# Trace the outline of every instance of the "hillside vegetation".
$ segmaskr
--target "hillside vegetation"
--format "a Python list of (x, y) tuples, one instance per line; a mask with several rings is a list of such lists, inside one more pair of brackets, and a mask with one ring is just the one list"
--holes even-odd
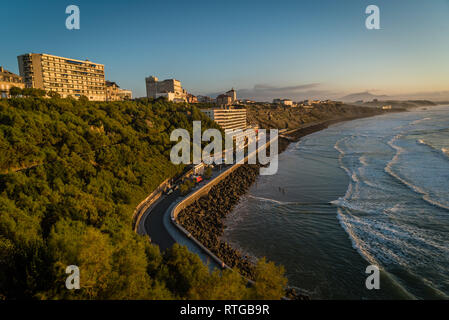
[[(261, 259), (257, 267), (256, 278), (261, 280), (253, 287), (247, 289), (245, 280), (236, 272), (210, 273), (197, 256), (178, 245), (162, 253), (144, 237), (136, 235), (132, 229), (132, 215), (136, 206), (164, 180), (183, 172), (183, 166), (174, 166), (169, 160), (169, 152), (174, 143), (169, 140), (170, 132), (176, 128), (185, 128), (192, 132), (192, 120), (201, 120), (203, 130), (217, 126), (195, 107), (162, 101), (92, 102), (70, 99), (29, 97), (0, 100), (0, 299), (196, 299), (280, 298), (283, 293), (282, 287), (285, 283), (283, 269)], [(80, 269), (81, 290), (69, 290), (65, 288), (65, 267), (76, 264)]]
[(249, 124), (257, 124), (260, 128), (293, 129), (297, 128), (305, 124), (320, 121), (347, 118), (351, 118), (374, 115), (382, 113), (382, 110), (358, 106), (335, 103), (329, 103), (314, 106), (312, 109), (305, 109), (301, 107), (292, 107), (257, 105), (249, 106), (247, 109), (247, 116)]

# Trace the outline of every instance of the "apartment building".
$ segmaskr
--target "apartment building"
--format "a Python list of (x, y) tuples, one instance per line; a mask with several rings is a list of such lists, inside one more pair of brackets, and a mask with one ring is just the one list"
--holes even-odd
[(0, 66), (0, 97), (3, 98), (9, 98), (9, 90), (13, 87), (24, 88), (25, 86), (23, 79), (23, 78), (7, 70)]
[(104, 65), (85, 60), (85, 61), (67, 58), (46, 54), (31, 53), (18, 56), (18, 61), (20, 74), (24, 79), (26, 87), (43, 89), (47, 91), (51, 91), (56, 92), (64, 98), (70, 96), (75, 97), (86, 96), (89, 100), (96, 101), (106, 101), (106, 91)]
[(239, 129), (246, 130), (246, 109), (239, 107), (223, 107), (221, 108), (213, 108), (200, 110), (204, 113), (211, 119), (215, 121), (219, 126), (225, 130), (232, 129)]
[(121, 89), (115, 82), (110, 81), (106, 81), (106, 101), (118, 101), (131, 100), (132, 98), (132, 91), (130, 90)]
[(148, 98), (153, 98), (166, 97), (169, 101), (180, 102), (186, 102), (188, 94), (182, 87), (180, 81), (175, 79), (168, 79), (161, 81), (155, 76), (151, 76), (146, 78), (146, 89)]

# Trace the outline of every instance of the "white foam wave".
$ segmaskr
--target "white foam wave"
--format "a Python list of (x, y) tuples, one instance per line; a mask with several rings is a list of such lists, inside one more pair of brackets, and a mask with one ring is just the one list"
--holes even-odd
[(368, 166), (367, 158), (366, 155), (362, 155), (359, 159), (359, 162), (364, 166)]
[[(340, 148), (340, 143), (341, 143), (347, 139), (348, 138), (342, 138), (335, 143), (334, 147), (339, 153), (339, 158), (338, 158), (340, 166), (347, 174), (354, 181), (352, 172), (343, 164), (343, 159), (345, 155), (345, 153), (341, 147)], [(353, 191), (353, 186), (351, 181), (348, 186), (348, 188), (344, 197), (344, 199), (349, 199)]]
[(418, 139), (418, 143), (425, 145), (430, 145), (423, 140), (423, 139)]
[(343, 214), (342, 209), (338, 208), (337, 211), (337, 218), (340, 224), (349, 236), (350, 240), (351, 240), (352, 246), (356, 251), (370, 263), (373, 265), (380, 265), (373, 255), (370, 254), (368, 249), (366, 245), (357, 235), (354, 229), (352, 224), (349, 220), (349, 216)]
[(447, 206), (431, 198), (430, 194), (423, 189), (415, 185), (409, 181), (402, 177), (393, 170), (393, 167), (399, 160), (400, 155), (404, 153), (406, 150), (394, 144), (402, 135), (397, 135), (391, 139), (388, 143), (396, 152), (396, 153), (392, 160), (388, 163), (384, 169), (388, 174), (402, 183), (408, 187), (415, 192), (422, 195), (422, 199), (429, 203), (433, 205), (444, 209), (449, 210), (449, 206)]
[(410, 125), (415, 125), (425, 121), (431, 120), (433, 118), (426, 117), (428, 118), (419, 119), (411, 122)]
[(260, 201), (272, 203), (274, 204), (283, 206), (288, 205), (302, 205), (306, 204), (310, 205), (311, 203), (294, 202), (286, 202), (268, 198), (261, 197), (250, 195), (245, 196), (248, 198), (251, 198)]
[[(408, 226), (401, 226), (392, 224), (385, 220), (373, 219), (365, 216), (361, 217), (355, 215), (343, 208), (338, 208), (338, 218), (342, 226), (348, 233), (355, 249), (370, 262), (376, 260), (386, 264), (392, 263), (402, 265), (406, 267), (410, 265), (409, 256), (420, 256), (424, 259), (436, 260), (438, 256), (445, 256), (449, 254), (449, 249), (441, 241), (441, 239), (422, 234), (422, 230)], [(413, 264), (418, 265), (423, 261), (417, 261)]]
[(355, 202), (351, 202), (344, 198), (339, 197), (339, 199), (331, 201), (330, 204), (343, 208), (346, 208), (355, 211), (367, 213), (372, 214), (377, 214), (379, 211), (377, 209), (373, 210), (368, 209), (359, 205)]
[(431, 143), (426, 142), (424, 139), (417, 139), (418, 143), (426, 146), (437, 152), (440, 152), (445, 156), (449, 157), (449, 148), (448, 148), (442, 147), (444, 148), (439, 149), (431, 144)]

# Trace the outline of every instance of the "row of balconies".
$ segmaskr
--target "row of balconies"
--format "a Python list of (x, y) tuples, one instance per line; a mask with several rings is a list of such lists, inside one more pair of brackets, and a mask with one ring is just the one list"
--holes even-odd
[(75, 93), (81, 93), (90, 94), (103, 95), (105, 94), (104, 91), (85, 90), (77, 89), (78, 90), (70, 89), (53, 88), (51, 88), (53, 89), (51, 90), (60, 93), (68, 93), (66, 94)]
[(15, 83), (23, 83), (23, 80), (20, 78), (14, 77), (2, 76), (4, 77), (0, 77), (0, 81), (4, 82)]
[(90, 85), (105, 86), (105, 82), (103, 81), (85, 81), (75, 79), (63, 78), (58, 78), (54, 77), (48, 78), (50, 77), (44, 77), (44, 82), (55, 82), (55, 83), (59, 82), (66, 83), (81, 84)]
[(66, 85), (58, 83), (45, 83), (44, 81), (44, 87), (66, 88), (71, 89), (83, 89), (98, 90), (102, 90), (103, 92), (104, 88), (103, 87), (89, 86), (82, 86)]

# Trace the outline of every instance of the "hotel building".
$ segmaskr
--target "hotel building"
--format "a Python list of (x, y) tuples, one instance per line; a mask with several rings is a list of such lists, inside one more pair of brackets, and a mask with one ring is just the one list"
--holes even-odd
[(146, 78), (146, 89), (148, 98), (153, 98), (166, 97), (169, 101), (180, 102), (187, 102), (188, 98), (187, 99), (188, 93), (181, 87), (181, 82), (175, 79), (170, 79), (159, 81), (157, 77), (151, 76)]
[(0, 65), (0, 97), (3, 98), (9, 98), (9, 90), (13, 87), (24, 88), (25, 86), (24, 82), (22, 77), (6, 70), (2, 67)]
[[(250, 142), (252, 140), (256, 137), (247, 136), (245, 132), (247, 128), (247, 119), (246, 109), (241, 107), (226, 106), (226, 107), (206, 109), (200, 110), (207, 115), (211, 119), (215, 121), (224, 131), (226, 135), (231, 135), (236, 142), (240, 141), (241, 144), (237, 145), (237, 149), (243, 147), (245, 142), (245, 138), (248, 138)], [(232, 130), (243, 130), (239, 132), (232, 132)]]
[(215, 121), (219, 126), (225, 130), (232, 129), (239, 129), (246, 130), (246, 108), (228, 107), (224, 107), (222, 108), (215, 108), (200, 110), (204, 113), (211, 119)]
[(47, 54), (40, 54), (31, 53), (18, 56), (18, 60), (20, 75), (22, 76), (27, 87), (43, 89), (49, 91), (57, 92), (63, 98), (70, 96), (75, 97), (86, 96), (89, 100), (96, 101), (106, 101), (106, 91), (104, 65), (85, 60), (85, 61), (55, 56)]

